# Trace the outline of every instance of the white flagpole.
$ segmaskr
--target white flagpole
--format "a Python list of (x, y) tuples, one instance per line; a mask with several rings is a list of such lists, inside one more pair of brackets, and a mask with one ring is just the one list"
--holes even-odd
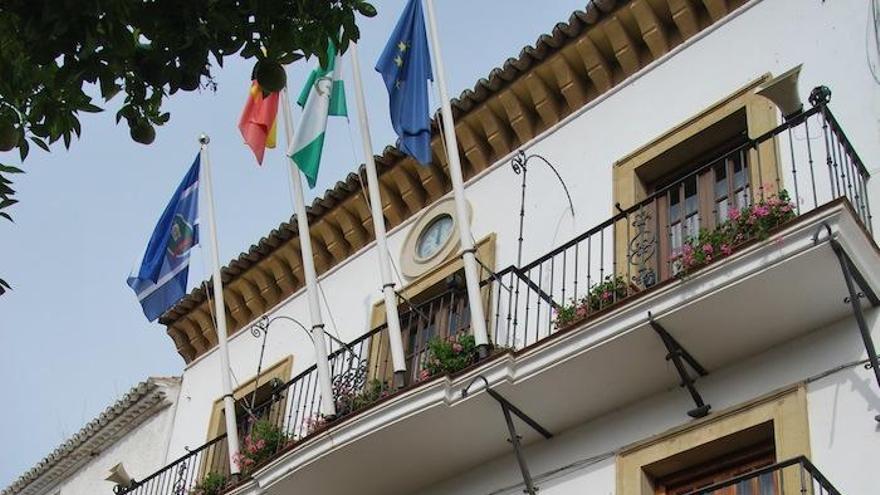
[(359, 58), (356, 43), (351, 43), (349, 48), (351, 55), (359, 124), (366, 169), (372, 219), (376, 236), (382, 285), (394, 376), (394, 386), (400, 389), (404, 384), (406, 369), (406, 365), (400, 326), (395, 287), (391, 272), (387, 242), (387, 236), (384, 222), (378, 177), (372, 146), (361, 75)]
[(202, 181), (201, 187), (205, 194), (205, 203), (208, 220), (209, 241), (211, 245), (211, 256), (213, 272), (212, 277), (215, 307), (216, 329), (219, 346), (221, 375), (229, 460), (231, 474), (235, 475), (239, 474), (239, 467), (235, 461), (239, 452), (239, 443), (234, 399), (230, 375), (229, 353), (227, 343), (227, 325), (219, 259), (213, 196), (212, 177), (208, 153), (208, 144), (210, 140), (207, 135), (203, 134), (199, 137), (200, 149), (200, 162)]
[(287, 146), (285, 158), (290, 170), (290, 177), (294, 200), (294, 205), (297, 222), (306, 285), (306, 289), (312, 326), (311, 334), (315, 350), (316, 365), (318, 380), (322, 398), (321, 403), (321, 414), (326, 417), (332, 417), (336, 415), (335, 402), (333, 395), (327, 348), (325, 342), (324, 325), (319, 301), (317, 279), (312, 249), (310, 233), (304, 199), (301, 171), (289, 156), (294, 137), (291, 111), (287, 88), (281, 92), (281, 102), (286, 134)]
[(471, 316), (471, 324), (476, 344), (480, 350), (481, 357), (488, 355), (489, 347), (488, 335), (480, 291), (474, 242), (468, 219), (468, 214), (456, 134), (446, 83), (445, 73), (435, 16), (433, 0), (426, 0), (428, 27), (431, 41), (430, 45), (435, 73), (438, 84), (441, 105), (442, 127), (446, 143), (458, 226)]

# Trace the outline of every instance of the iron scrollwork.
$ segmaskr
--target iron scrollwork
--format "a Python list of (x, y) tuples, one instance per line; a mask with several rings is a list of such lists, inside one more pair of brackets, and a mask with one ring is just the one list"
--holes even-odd
[(642, 206), (632, 217), (631, 224), (637, 230), (634, 236), (630, 241), (627, 257), (630, 264), (637, 268), (636, 273), (632, 278), (633, 282), (647, 288), (657, 284), (657, 274), (650, 262), (656, 253), (657, 247), (656, 235), (647, 227), (651, 216), (650, 211)]
[(356, 399), (359, 393), (364, 390), (367, 383), (368, 365), (367, 359), (360, 358), (354, 355), (349, 358), (347, 366), (345, 370), (334, 375), (331, 381), (333, 394), (337, 411), (337, 415), (342, 416), (346, 415), (354, 409)]
[(186, 485), (186, 476), (188, 469), (188, 463), (183, 461), (178, 467), (172, 491), (176, 495), (186, 495), (188, 492)]

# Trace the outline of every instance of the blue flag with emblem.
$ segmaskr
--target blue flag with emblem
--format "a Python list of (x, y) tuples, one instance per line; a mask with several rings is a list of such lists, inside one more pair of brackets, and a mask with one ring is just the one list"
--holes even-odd
[(153, 231), (139, 266), (134, 269), (127, 280), (128, 285), (134, 290), (148, 320), (154, 321), (177, 302), (186, 293), (190, 255), (191, 250), (198, 242), (198, 194), (200, 159), (198, 155), (168, 204)]
[(425, 166), (431, 162), (431, 135), (428, 90), (428, 81), (433, 79), (421, 0), (409, 0), (375, 68), (382, 76), (389, 94), (391, 119), (393, 128), (399, 137), (398, 147)]

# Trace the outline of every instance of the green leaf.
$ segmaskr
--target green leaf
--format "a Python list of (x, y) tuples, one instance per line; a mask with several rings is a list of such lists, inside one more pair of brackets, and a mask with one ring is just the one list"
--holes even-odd
[(283, 65), (287, 65), (292, 63), (305, 57), (300, 53), (296, 52), (290, 52), (280, 57), (277, 61)]
[(0, 217), (4, 218), (13, 223), (15, 223), (12, 217), (8, 214), (4, 212), (0, 212)]
[(37, 137), (30, 137), (30, 140), (41, 148), (46, 152), (50, 152), (50, 148), (49, 147), (45, 142), (45, 141)]
[(375, 7), (371, 4), (367, 2), (359, 2), (356, 6), (359, 13), (364, 16), (369, 18), (377, 16), (377, 11)]
[(19, 148), (20, 158), (22, 162), (25, 161), (26, 158), (29, 152), (29, 146), (27, 141), (23, 140), (19, 142)]
[(4, 209), (17, 203), (18, 203), (18, 200), (12, 199), (6, 199), (2, 201), (0, 201), (0, 209)]
[(12, 166), (0, 164), (0, 172), (17, 174), (21, 174), (25, 172), (22, 169)]
[(85, 103), (79, 107), (79, 110), (89, 113), (98, 113), (103, 112), (103, 109), (93, 104), (89, 103)]

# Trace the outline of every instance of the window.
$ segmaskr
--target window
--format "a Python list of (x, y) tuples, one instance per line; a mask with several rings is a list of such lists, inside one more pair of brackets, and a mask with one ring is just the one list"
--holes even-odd
[[(236, 418), (240, 432), (247, 431), (248, 421), (252, 414), (259, 419), (269, 419), (274, 420), (278, 414), (282, 414), (285, 404), (284, 400), (272, 401), (273, 394), (279, 393), (279, 387), (292, 377), (293, 356), (288, 357), (266, 368), (260, 375), (249, 380), (237, 388), (233, 394), (237, 402), (236, 407)], [(226, 432), (224, 405), (222, 398), (218, 398), (214, 404), (208, 430), (208, 441)]]
[(672, 180), (662, 179), (649, 186), (649, 193), (659, 193), (657, 207), (660, 230), (667, 232), (666, 238), (661, 238), (661, 260), (679, 252), (684, 242), (699, 235), (700, 229), (710, 229), (727, 220), (730, 211), (740, 209), (748, 205), (751, 200), (751, 184), (748, 153), (739, 149), (739, 145), (745, 140), (742, 135), (698, 159), (677, 167)]
[[(617, 459), (617, 495), (684, 495), (720, 482), (731, 481), (737, 477), (801, 455), (809, 456), (809, 441), (805, 387), (801, 384), (787, 389), (779, 390), (727, 410), (717, 411), (703, 419), (685, 424), (623, 448)], [(709, 495), (782, 495), (781, 486), (799, 486), (799, 470), (771, 470), (771, 475), (747, 476), (748, 482), (737, 483), (709, 493)]]
[[(709, 228), (724, 220), (732, 209), (747, 205), (760, 190), (759, 185), (779, 183), (779, 150), (775, 140), (768, 140), (748, 152), (736, 153), (736, 148), (747, 140), (760, 136), (778, 125), (777, 110), (770, 101), (754, 93), (755, 88), (770, 78), (768, 73), (744, 86), (616, 162), (613, 167), (613, 212), (639, 205), (653, 194), (665, 196), (647, 205), (644, 212), (648, 220), (646, 231), (658, 239), (656, 252), (652, 251), (648, 258), (635, 258), (631, 265), (620, 263), (617, 268), (622, 274), (637, 273), (643, 268), (658, 273), (660, 280), (668, 278), (672, 269), (669, 257), (702, 228)], [(640, 233), (635, 227), (616, 229), (615, 247), (617, 259), (627, 259), (630, 241)]]
[[(416, 380), (428, 357), (427, 352), (428, 343), (435, 337), (446, 339), (470, 332), (470, 312), (463, 271), (459, 271), (447, 277), (444, 281), (422, 293), (421, 301), (413, 301), (414, 309), (405, 304), (400, 306), (401, 326), (408, 371), (407, 379), (411, 382)], [(426, 298), (424, 296), (432, 293), (437, 294)]]
[[(655, 495), (685, 495), (721, 482), (729, 480), (775, 463), (775, 450), (772, 443), (763, 443), (720, 457), (655, 480)], [(733, 485), (714, 491), (710, 495), (776, 495), (780, 493), (777, 473), (770, 472), (750, 479), (743, 480)]]
[[(463, 332), (470, 332), (470, 311), (463, 271), (461, 257), (454, 256), (448, 258), (415, 278), (399, 291), (402, 303), (398, 306), (407, 371), (406, 380), (410, 383), (416, 379), (427, 358), (427, 343), (435, 336), (443, 338), (455, 336)], [(371, 339), (368, 378), (392, 382), (393, 370), (387, 334), (383, 337)], [(495, 260), (495, 234), (491, 234), (476, 243), (477, 256), (482, 263), (494, 270)], [(385, 323), (384, 301), (379, 301), (374, 305), (371, 320), (371, 328), (378, 328)], [(484, 310), (490, 308), (490, 286), (485, 286), (482, 291)], [(483, 278), (488, 277), (486, 272), (478, 274)], [(431, 230), (422, 228), (414, 231), (421, 232)], [(414, 235), (410, 235), (413, 241), (418, 238)], [(430, 221), (424, 224), (430, 228)]]

